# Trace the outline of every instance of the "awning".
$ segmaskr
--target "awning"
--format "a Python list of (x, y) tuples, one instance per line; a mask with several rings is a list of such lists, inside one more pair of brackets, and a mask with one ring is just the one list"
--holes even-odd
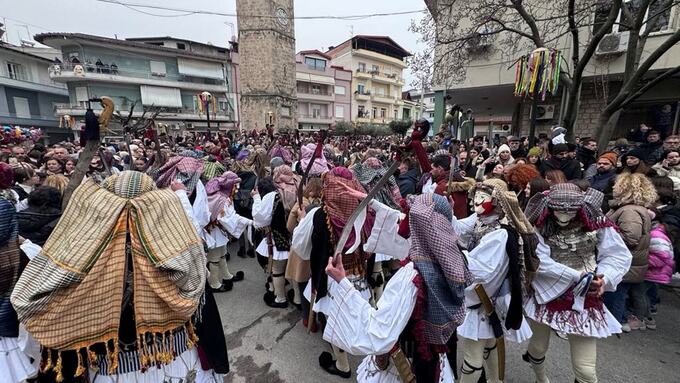
[(296, 72), (296, 80), (299, 81), (319, 84), (323, 84), (334, 85), (335, 83), (334, 78), (327, 76), (316, 75), (314, 74)]
[(221, 64), (217, 63), (194, 60), (183, 58), (178, 58), (178, 69), (180, 74), (196, 77), (205, 78), (219, 79), (223, 80), (225, 78)]
[(140, 86), (142, 102), (143, 105), (151, 105), (163, 107), (173, 107), (180, 108), (182, 107), (181, 94), (179, 88), (169, 88), (143, 85)]

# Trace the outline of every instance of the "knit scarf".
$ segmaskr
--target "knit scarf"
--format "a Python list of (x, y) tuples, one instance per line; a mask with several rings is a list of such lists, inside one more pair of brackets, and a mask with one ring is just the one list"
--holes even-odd
[[(102, 344), (107, 347), (111, 371), (116, 371), (118, 362), (118, 343), (127, 261), (132, 261), (133, 304), (137, 344), (141, 365), (148, 368), (152, 363), (170, 363), (173, 350), (157, 345), (168, 334), (186, 328), (192, 345), (197, 339), (189, 321), (199, 304), (205, 285), (205, 272), (203, 247), (177, 196), (170, 190), (156, 190), (152, 179), (138, 172), (126, 171), (107, 178), (101, 187), (90, 180), (76, 189), (61, 219), (40, 253), (31, 261), (18, 281), (11, 298), (20, 320), (42, 346), (57, 352), (57, 362), (53, 365), (50, 351), (45, 370), (54, 367), (59, 382), (62, 377), (61, 368), (61, 350), (76, 350), (79, 358), (77, 376), (85, 371), (81, 356), (86, 354), (91, 364), (94, 356), (90, 349), (93, 345)], [(154, 338), (151, 356), (144, 342)], [(126, 246), (131, 249), (127, 258)]]

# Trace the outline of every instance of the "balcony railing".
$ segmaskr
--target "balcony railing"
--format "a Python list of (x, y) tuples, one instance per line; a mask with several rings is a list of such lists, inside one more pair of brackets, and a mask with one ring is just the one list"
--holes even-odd
[(319, 91), (309, 90), (298, 90), (297, 93), (300, 94), (310, 95), (327, 96), (332, 96), (333, 94), (334, 93), (329, 90), (327, 91), (323, 90)]
[(313, 115), (305, 114), (301, 114), (297, 116), (300, 118), (310, 119), (323, 120), (331, 119), (332, 117), (333, 116), (317, 115), (311, 114)]
[(366, 90), (360, 91), (362, 90), (358, 90), (354, 92), (355, 94), (360, 95), (370, 96), (371, 95), (371, 91), (370, 90)]
[[(198, 115), (198, 111), (193, 108), (183, 108), (161, 107), (159, 112), (162, 114)], [(81, 111), (84, 113), (87, 109), (87, 107), (83, 105), (74, 105), (63, 103), (54, 103), (55, 110), (64, 110)], [(222, 117), (233, 117), (233, 112), (231, 111), (218, 110), (215, 115)], [(130, 112), (128, 109), (118, 106), (116, 108), (123, 116)], [(91, 106), (93, 110), (101, 110), (100, 104), (92, 103)], [(139, 109), (135, 114), (141, 114), (143, 110)]]
[[(66, 73), (75, 71), (76, 66), (82, 66), (85, 76), (90, 73), (138, 78), (147, 79), (162, 80), (198, 83), (194, 77), (182, 75), (175, 75), (164, 73), (158, 73), (142, 71), (132, 70), (124, 68), (120, 68), (114, 64), (112, 65), (106, 64), (98, 66), (93, 64), (80, 64), (63, 63), (50, 65), (49, 72), (51, 76), (59, 76)], [(203, 79), (207, 85), (223, 85), (226, 81), (211, 79)]]

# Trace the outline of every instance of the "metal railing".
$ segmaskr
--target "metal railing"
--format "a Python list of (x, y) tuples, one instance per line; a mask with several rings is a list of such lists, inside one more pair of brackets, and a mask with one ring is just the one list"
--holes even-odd
[(333, 118), (332, 116), (317, 115), (299, 114), (298, 117), (299, 118), (313, 119), (322, 120), (329, 120)]
[[(198, 115), (198, 110), (191, 108), (184, 108), (162, 107), (161, 110), (161, 114), (175, 114)], [(76, 105), (60, 103), (54, 103), (55, 110), (60, 110), (86, 111), (87, 107), (83, 105)], [(222, 117), (232, 117), (234, 113), (230, 111), (218, 110), (215, 115)], [(118, 111), (124, 116), (129, 113), (129, 109), (119, 109), (117, 106), (116, 111)], [(96, 103), (92, 103), (91, 106), (93, 110), (100, 110), (102, 109), (100, 105)], [(143, 113), (141, 109), (136, 109), (135, 115)], [(211, 111), (211, 117), (213, 114)]]
[(323, 91), (305, 90), (298, 90), (297, 93), (302, 94), (310, 95), (327, 96), (332, 96), (333, 94), (330, 90), (326, 91), (322, 90)]
[[(74, 73), (76, 66), (82, 66), (85, 75), (90, 74), (97, 74), (138, 78), (147, 79), (164, 80), (182, 82), (200, 83), (202, 82), (196, 81), (194, 77), (182, 75), (170, 75), (166, 73), (156, 73), (120, 68), (115, 65), (106, 64), (98, 66), (90, 63), (82, 64), (63, 63), (50, 65), (49, 72), (51, 76), (58, 76), (69, 72)], [(208, 85), (222, 85), (226, 84), (226, 80), (207, 79), (201, 78)]]

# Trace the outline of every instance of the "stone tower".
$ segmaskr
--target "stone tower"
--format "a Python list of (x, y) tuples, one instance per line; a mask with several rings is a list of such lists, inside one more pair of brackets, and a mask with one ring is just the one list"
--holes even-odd
[(241, 106), (241, 127), (246, 130), (263, 129), (271, 122), (275, 130), (297, 129), (296, 111), (297, 107), (294, 23), (293, 17), (294, 13), (293, 0), (236, 0), (239, 39)]

